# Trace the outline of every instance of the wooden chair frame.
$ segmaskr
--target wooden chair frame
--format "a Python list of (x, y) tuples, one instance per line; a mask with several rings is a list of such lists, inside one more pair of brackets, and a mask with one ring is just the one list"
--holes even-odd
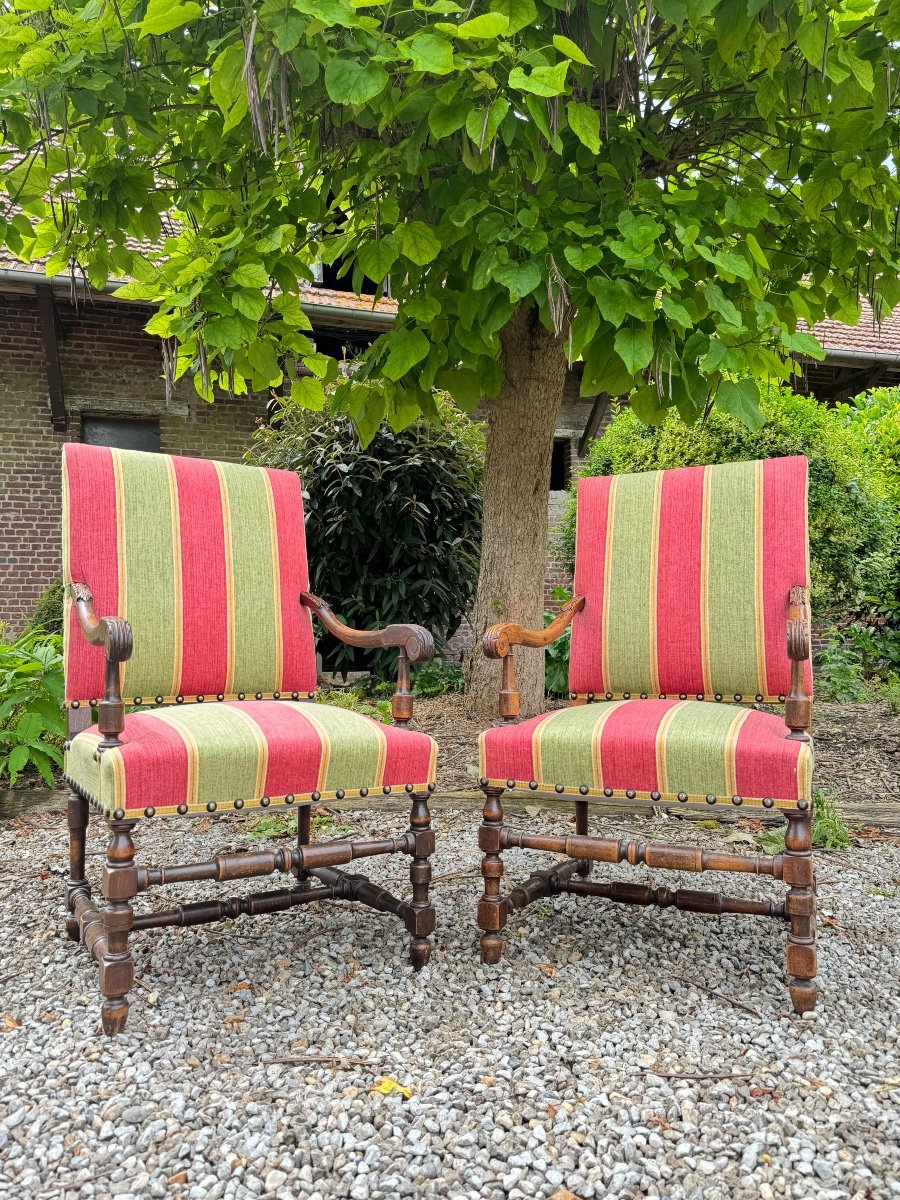
[[(272, 850), (224, 853), (207, 862), (154, 866), (136, 866), (133, 832), (138, 821), (117, 809), (108, 820), (110, 835), (101, 883), (105, 907), (95, 904), (85, 870), (86, 844), (90, 798), (69, 778), (70, 795), (68, 803), (69, 857), (66, 933), (72, 940), (83, 943), (99, 966), (103, 1030), (111, 1035), (124, 1030), (135, 973), (129, 938), (133, 931), (172, 926), (191, 926), (247, 915), (277, 912), (327, 899), (354, 900), (401, 918), (410, 936), (409, 957), (415, 970), (425, 966), (431, 954), (436, 912), (430, 900), (431, 862), (435, 844), (427, 791), (417, 792), (407, 784), (411, 805), (409, 827), (401, 836), (379, 839), (337, 839), (313, 845), (311, 835), (311, 801), (298, 805), (298, 831), (296, 844)], [(120, 665), (132, 655), (132, 630), (126, 619), (97, 616), (89, 587), (77, 583), (71, 588), (79, 624), (88, 642), (103, 647), (106, 659), (104, 692), (98, 703), (99, 752), (120, 745), (126, 710), (120, 688)], [(338, 620), (325, 602), (305, 591), (299, 598), (339, 639), (362, 648), (397, 647), (399, 656), (397, 688), (392, 699), (393, 723), (406, 726), (412, 715), (410, 662), (430, 660), (435, 650), (432, 635), (420, 625), (399, 624), (375, 631), (352, 630)], [(153, 887), (202, 880), (226, 881), (264, 876), (277, 872), (294, 876), (292, 887), (213, 901), (190, 903), (144, 914), (135, 914), (131, 904), (135, 896)], [(337, 868), (354, 860), (384, 854), (409, 854), (412, 899), (401, 900), (360, 874), (350, 874)], [(73, 702), (68, 714), (69, 738), (92, 725), (91, 707)]]
[[(796, 1013), (812, 1010), (816, 1003), (816, 901), (812, 846), (812, 806), (804, 800), (788, 812), (785, 854), (744, 855), (673, 844), (596, 837), (589, 834), (589, 801), (575, 799), (575, 836), (546, 836), (511, 829), (505, 822), (501, 799), (505, 790), (480, 780), (486, 799), (479, 835), (484, 888), (477, 912), (482, 960), (487, 963), (499, 962), (502, 952), (502, 932), (511, 914), (542, 898), (562, 894), (600, 897), (619, 903), (659, 906), (717, 915), (734, 913), (775, 917), (788, 922), (787, 963), (790, 996)], [(589, 878), (593, 862), (621, 862), (678, 871), (725, 871), (769, 876), (789, 885), (784, 902), (750, 900), (702, 891), (594, 881)], [(513, 657), (513, 646), (544, 647), (560, 636), (584, 605), (584, 597), (576, 596), (563, 607), (554, 621), (543, 630), (531, 631), (511, 622), (490, 627), (483, 636), (483, 653), (502, 662), (500, 717), (514, 722), (520, 713)], [(811, 701), (805, 692), (803, 665), (810, 657), (808, 596), (806, 587), (796, 586), (790, 589), (786, 652), (791, 662), (791, 690), (785, 698), (785, 720), (791, 740), (810, 741)], [(533, 873), (524, 884), (502, 894), (503, 851), (511, 846), (569, 855), (566, 861)], [(532, 782), (534, 794), (554, 795)], [(572, 695), (573, 705), (586, 702)]]

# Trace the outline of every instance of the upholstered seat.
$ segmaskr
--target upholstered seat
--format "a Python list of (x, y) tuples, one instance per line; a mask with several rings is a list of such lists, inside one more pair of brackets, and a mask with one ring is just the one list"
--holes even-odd
[(98, 752), (102, 736), (95, 725), (75, 736), (66, 753), (66, 777), (109, 817), (117, 812), (127, 817), (264, 807), (393, 790), (424, 790), (434, 779), (437, 746), (428, 735), (381, 723), (350, 710), (305, 702), (265, 700), (194, 704), (126, 715), (120, 746)]
[(790, 809), (810, 800), (812, 756), (809, 743), (791, 740), (781, 717), (732, 705), (680, 700), (635, 699), (586, 704), (544, 714), (522, 723), (490, 729), (480, 736), (481, 773), (490, 786), (520, 788), (602, 798), (622, 797), (659, 802), (751, 804)]

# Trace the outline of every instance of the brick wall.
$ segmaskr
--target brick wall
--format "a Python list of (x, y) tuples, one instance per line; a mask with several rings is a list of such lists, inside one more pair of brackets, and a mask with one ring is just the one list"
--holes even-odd
[(60, 574), (60, 453), (63, 442), (81, 439), (81, 413), (110, 416), (153, 417), (159, 420), (161, 449), (166, 452), (237, 461), (242, 457), (257, 419), (264, 415), (265, 397), (218, 398), (211, 406), (197, 397), (190, 379), (179, 380), (171, 405), (166, 403), (158, 341), (142, 331), (150, 310), (108, 300), (89, 300), (75, 306), (57, 297), (56, 304), (60, 321), (59, 356), (70, 427), (65, 434), (54, 433), (50, 421), (47, 375), (36, 301), (26, 290), (0, 294), (0, 620), (17, 629), (45, 587)]

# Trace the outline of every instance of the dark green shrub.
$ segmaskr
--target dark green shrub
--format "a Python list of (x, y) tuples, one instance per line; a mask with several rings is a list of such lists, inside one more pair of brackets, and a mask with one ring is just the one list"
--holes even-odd
[[(545, 690), (550, 696), (568, 696), (569, 690), (568, 682), (571, 635), (571, 625), (565, 632), (545, 649)], [(566, 589), (559, 587), (553, 590), (552, 599), (562, 604), (570, 599), (571, 595)], [(544, 612), (544, 622), (545, 628), (559, 613), (549, 610)]]
[(62, 757), (59, 747), (66, 730), (63, 709), (63, 679), (61, 638), (56, 635), (48, 635), (39, 630), (27, 630), (11, 642), (0, 636), (0, 780), (8, 775), (10, 786), (14, 785), (19, 775), (30, 766), (36, 768), (47, 784), (54, 786), (53, 765), (62, 766)]
[(44, 589), (37, 601), (28, 623), (30, 628), (43, 630), (48, 633), (62, 636), (63, 628), (63, 585), (61, 580), (56, 580)]
[[(889, 596), (896, 585), (900, 520), (881, 461), (867, 451), (865, 439), (840, 410), (829, 409), (812, 398), (772, 387), (763, 394), (761, 406), (768, 422), (756, 433), (752, 433), (735, 418), (714, 409), (704, 421), (688, 427), (675, 415), (656, 428), (642, 423), (629, 407), (620, 410), (603, 436), (592, 443), (581, 474), (590, 476), (803, 454), (810, 460), (809, 502), (813, 608), (816, 613), (839, 610), (856, 611), (871, 603), (871, 598)], [(560, 531), (561, 547), (570, 566), (574, 560), (574, 493)]]
[[(259, 464), (297, 471), (304, 483), (307, 546), (312, 590), (328, 601), (348, 625), (369, 630), (395, 622), (417, 622), (432, 631), (440, 649), (446, 636), (455, 632), (474, 594), (480, 556), (483, 437), (480, 427), (449, 405), (441, 405), (442, 424), (421, 420), (399, 433), (384, 423), (364, 450), (349, 416), (310, 412), (285, 406), (271, 425), (257, 431), (248, 458)], [(368, 669), (387, 679), (396, 671), (396, 652), (363, 653), (318, 633), (320, 653), (331, 670)]]

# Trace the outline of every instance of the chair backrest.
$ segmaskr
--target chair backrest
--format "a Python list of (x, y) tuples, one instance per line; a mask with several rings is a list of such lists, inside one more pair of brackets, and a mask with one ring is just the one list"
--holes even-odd
[[(249, 697), (314, 690), (316, 673), (310, 613), (299, 605), (299, 593), (308, 586), (301, 480), (292, 472), (69, 443), (63, 449), (63, 583), (84, 583), (92, 590), (97, 615), (126, 617), (133, 629), (135, 651), (123, 669), (122, 694), (128, 704), (139, 696), (144, 702)], [(66, 700), (84, 702), (103, 694), (104, 652), (84, 640), (67, 594), (64, 629)]]
[[(789, 693), (790, 666), (785, 645), (790, 587), (809, 584), (807, 513), (807, 460), (801, 456), (776, 459), (584, 479), (578, 485), (575, 591), (587, 599), (572, 625), (569, 689), (580, 695), (678, 696), (775, 701)], [(811, 694), (811, 674), (807, 664), (807, 692)]]

